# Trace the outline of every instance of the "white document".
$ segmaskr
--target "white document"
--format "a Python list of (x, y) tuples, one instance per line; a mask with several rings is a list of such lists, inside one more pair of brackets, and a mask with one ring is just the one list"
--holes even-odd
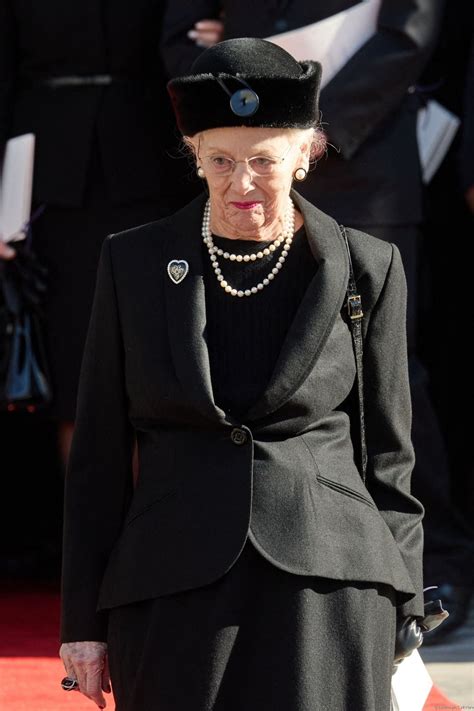
[(35, 139), (34, 134), (25, 134), (7, 141), (5, 148), (0, 177), (0, 239), (5, 242), (16, 241), (26, 236), (22, 229), (29, 219), (31, 208), (34, 157)]
[(418, 111), (417, 122), (417, 134), (423, 182), (429, 183), (445, 156), (452, 142), (460, 124), (460, 119), (436, 101), (430, 100), (427, 105)]
[(378, 14), (380, 9), (381, 0), (362, 0), (359, 4), (315, 23), (298, 29), (266, 38), (284, 49), (294, 56), (298, 61), (311, 60), (319, 61), (322, 65), (322, 74), (321, 89), (340, 71), (344, 65), (376, 31)]
[(433, 682), (418, 651), (416, 649), (400, 663), (398, 669), (392, 677), (392, 701), (393, 711), (423, 711), (424, 706), (433, 686)]

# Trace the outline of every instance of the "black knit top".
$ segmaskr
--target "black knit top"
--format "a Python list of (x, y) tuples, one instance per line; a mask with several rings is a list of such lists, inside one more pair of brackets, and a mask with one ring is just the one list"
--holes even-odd
[[(220, 286), (212, 266), (207, 247), (203, 242), (204, 277), (206, 296), (207, 326), (206, 332), (214, 397), (216, 404), (235, 417), (242, 417), (264, 390), (270, 378), (287, 332), (303, 296), (317, 269), (317, 265), (308, 243), (303, 226), (295, 234), (283, 267), (271, 282), (255, 295), (239, 297), (230, 295)], [(283, 248), (283, 244), (272, 253), (254, 261), (244, 262), (233, 261), (217, 256), (225, 280), (233, 287), (244, 290), (262, 281), (276, 264)], [(239, 239), (231, 239), (213, 235), (214, 244), (228, 252), (245, 255), (258, 252), (271, 244), (271, 240), (263, 242)]]

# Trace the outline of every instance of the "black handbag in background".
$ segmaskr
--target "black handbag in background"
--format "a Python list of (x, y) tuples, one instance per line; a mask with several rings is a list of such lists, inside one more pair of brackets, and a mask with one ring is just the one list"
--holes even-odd
[(9, 411), (26, 410), (31, 412), (51, 402), (52, 394), (46, 352), (44, 334), (44, 317), (42, 305), (46, 291), (46, 282), (47, 270), (38, 260), (31, 247), (31, 227), (29, 226), (26, 240), (15, 243), (16, 257), (10, 260), (0, 260), (0, 409)]

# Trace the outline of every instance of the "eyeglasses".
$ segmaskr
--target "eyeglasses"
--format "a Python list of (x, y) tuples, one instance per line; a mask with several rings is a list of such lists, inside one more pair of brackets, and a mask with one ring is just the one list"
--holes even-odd
[(287, 150), (283, 156), (279, 157), (264, 155), (258, 155), (242, 160), (236, 161), (224, 155), (218, 154), (203, 157), (202, 159), (206, 166), (206, 172), (218, 176), (227, 176), (233, 173), (237, 164), (242, 163), (246, 164), (250, 172), (261, 177), (266, 177), (276, 173), (287, 156), (292, 147), (291, 143)]

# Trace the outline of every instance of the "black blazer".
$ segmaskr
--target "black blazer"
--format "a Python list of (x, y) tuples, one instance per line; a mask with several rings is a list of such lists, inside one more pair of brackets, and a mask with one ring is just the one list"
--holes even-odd
[[(168, 202), (176, 192), (176, 173), (188, 170), (186, 162), (170, 158), (168, 152), (176, 154), (174, 119), (165, 86), (165, 77), (158, 48), (164, 0), (82, 0), (71, 3), (60, 0), (0, 0), (0, 149), (7, 138), (32, 131), (37, 137), (34, 183), (34, 200), (55, 205), (76, 206), (81, 204), (85, 185), (87, 167), (94, 136), (98, 138), (100, 154), (111, 199), (117, 204), (149, 198)], [(39, 88), (35, 83), (42, 78), (64, 75), (85, 75), (109, 74), (126, 78), (126, 82), (105, 87)]]
[[(416, 130), (416, 118), (420, 102), (413, 89), (429, 57), (437, 36), (443, 0), (382, 0), (377, 32), (346, 64), (321, 93), (320, 106), (323, 124), (334, 147), (329, 147), (328, 157), (320, 160), (315, 170), (298, 189), (304, 196), (343, 223), (357, 225), (395, 225), (419, 223), (422, 218), (421, 182)], [(191, 63), (202, 51), (185, 35), (197, 20), (217, 16), (223, 6), (226, 38), (245, 36), (266, 37), (310, 24), (357, 4), (354, 0), (325, 0), (318, 2), (303, 0), (260, 2), (242, 0), (238, 3), (227, 0), (196, 0), (192, 3), (174, 0), (168, 3), (163, 26), (162, 51), (169, 73), (175, 75), (188, 72)]]
[[(355, 271), (364, 306), (366, 424), (368, 437), (368, 490), (363, 484), (355, 462), (350, 422), (357, 424), (357, 411), (350, 406), (356, 372), (350, 333), (344, 306), (348, 276), (348, 255), (336, 222), (293, 192), (293, 196), (304, 217), (309, 243), (319, 266), (294, 319), (265, 392), (240, 421), (230, 417), (214, 402), (206, 341), (205, 295), (200, 230), (205, 197), (201, 196), (169, 218), (111, 236), (103, 243), (96, 292), (82, 366), (75, 433), (66, 481), (63, 580), (62, 641), (106, 638), (106, 608), (208, 584), (228, 571), (240, 553), (248, 534), (265, 557), (287, 572), (345, 580), (379, 581), (394, 586), (402, 614), (423, 615), (422, 570), (422, 505), (410, 493), (410, 478), (414, 463), (406, 345), (406, 281), (398, 247), (352, 229), (348, 231)], [(190, 272), (180, 284), (172, 283), (166, 271), (172, 259), (187, 259)], [(132, 435), (137, 434), (140, 467), (137, 488), (132, 485)]]

